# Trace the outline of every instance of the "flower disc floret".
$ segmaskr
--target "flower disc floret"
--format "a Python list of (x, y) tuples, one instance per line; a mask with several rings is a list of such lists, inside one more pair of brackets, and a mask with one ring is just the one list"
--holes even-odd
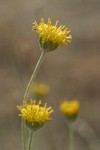
[(40, 100), (39, 102), (36, 106), (36, 102), (35, 100), (31, 100), (29, 104), (26, 102), (21, 106), (17, 106), (17, 107), (20, 112), (19, 116), (20, 116), (29, 124), (33, 126), (37, 124), (41, 124), (46, 122), (50, 120), (51, 120), (51, 117), (50, 116), (53, 111), (54, 110), (50, 107), (47, 107), (47, 103), (46, 102), (42, 108), (42, 103)]
[(60, 108), (60, 110), (66, 115), (64, 116), (70, 117), (74, 117), (78, 115), (80, 106), (79, 107), (79, 102), (77, 100), (67, 101), (69, 100), (65, 100), (61, 103)]
[(45, 96), (49, 93), (50, 89), (48, 85), (46, 84), (40, 83), (34, 82), (36, 83), (33, 83), (31, 90), (36, 97), (44, 97)]
[(55, 25), (52, 25), (51, 19), (49, 17), (48, 20), (47, 24), (43, 22), (45, 21), (43, 20), (45, 19), (41, 18), (40, 23), (39, 25), (36, 21), (33, 23), (34, 25), (32, 29), (36, 31), (39, 35), (40, 39), (40, 46), (43, 46), (41, 47), (47, 49), (47, 45), (49, 45), (49, 50), (50, 48), (52, 49), (47, 51), (50, 51), (55, 49), (59, 46), (57, 45), (62, 45), (70, 43), (72, 39), (72, 37), (70, 33), (70, 30), (68, 28), (67, 29), (65, 25), (62, 26), (62, 25), (58, 27), (58, 21), (56, 21)]

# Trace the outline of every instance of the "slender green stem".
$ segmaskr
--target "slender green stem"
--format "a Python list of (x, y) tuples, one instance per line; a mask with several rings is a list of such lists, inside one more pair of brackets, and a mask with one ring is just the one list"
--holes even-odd
[[(39, 59), (34, 70), (32, 75), (28, 84), (25, 92), (24, 97), (23, 104), (26, 100), (27, 102), (28, 95), (29, 97), (29, 92), (32, 84), (36, 76), (41, 64), (42, 64), (42, 62), (45, 56), (45, 52), (43, 51), (41, 54)], [(25, 123), (22, 119), (22, 138), (24, 149), (25, 150), (26, 150), (26, 134)]]
[(29, 93), (32, 83), (36, 76), (41, 64), (42, 64), (42, 62), (45, 56), (45, 52), (44, 50), (41, 54), (41, 55), (37, 63), (32, 75), (28, 84), (24, 95), (24, 99), (23, 102), (27, 101), (27, 100)]
[(31, 146), (33, 134), (33, 130), (30, 130), (29, 141), (28, 146), (28, 150), (31, 150)]
[(73, 150), (73, 149), (74, 144), (73, 146), (74, 142), (73, 144), (74, 140), (74, 134), (73, 123), (70, 123), (69, 126), (69, 150)]
[(25, 137), (26, 133), (24, 120), (22, 118), (22, 139), (24, 150), (26, 150), (26, 141)]

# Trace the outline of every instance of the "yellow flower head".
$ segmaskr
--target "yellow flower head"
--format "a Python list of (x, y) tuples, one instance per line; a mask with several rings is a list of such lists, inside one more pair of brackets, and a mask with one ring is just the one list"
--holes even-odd
[(42, 103), (40, 100), (39, 102), (36, 106), (36, 102), (35, 100), (31, 100), (29, 104), (28, 105), (26, 101), (22, 106), (17, 106), (17, 107), (20, 112), (19, 116), (20, 116), (26, 121), (27, 125), (33, 127), (33, 128), (36, 127), (37, 129), (37, 124), (39, 128), (39, 124), (41, 127), (41, 125), (50, 120), (51, 120), (51, 117), (50, 116), (53, 111), (54, 110), (50, 107), (47, 107), (47, 103), (45, 103), (45, 104), (42, 108)]
[(49, 93), (50, 89), (48, 85), (41, 83), (33, 83), (31, 90), (36, 97), (43, 97), (47, 95)]
[(68, 28), (67, 29), (65, 25), (57, 27), (58, 25), (58, 21), (56, 21), (55, 25), (52, 25), (51, 19), (49, 17), (48, 20), (47, 24), (43, 22), (45, 21), (43, 20), (45, 19), (41, 18), (40, 23), (39, 25), (36, 21), (33, 23), (34, 25), (32, 29), (35, 30), (37, 30), (35, 31), (39, 34), (40, 40), (40, 45), (44, 50), (49, 51), (56, 49), (59, 46), (57, 45), (62, 45), (66, 44), (66, 45), (71, 42), (72, 38), (71, 34), (70, 36), (70, 30)]
[(79, 107), (79, 102), (77, 100), (67, 101), (69, 100), (65, 100), (61, 103), (60, 108), (60, 110), (66, 115), (64, 116), (70, 117), (74, 117), (78, 115), (80, 106)]

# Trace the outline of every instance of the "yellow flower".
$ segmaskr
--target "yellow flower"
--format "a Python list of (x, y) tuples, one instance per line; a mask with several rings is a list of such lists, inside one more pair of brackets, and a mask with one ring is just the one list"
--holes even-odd
[(77, 100), (67, 101), (69, 100), (65, 100), (61, 103), (60, 108), (60, 110), (66, 115), (64, 116), (70, 117), (74, 117), (78, 115), (80, 106), (79, 107), (79, 102)]
[(46, 96), (49, 92), (50, 89), (48, 85), (41, 83), (33, 83), (31, 90), (36, 97), (42, 97)]
[(71, 31), (67, 28), (66, 27), (65, 25), (57, 27), (58, 25), (58, 21), (56, 21), (55, 25), (52, 25), (51, 19), (49, 17), (48, 20), (47, 24), (43, 22), (45, 21), (43, 20), (45, 19), (41, 18), (40, 23), (39, 25), (36, 21), (33, 23), (34, 25), (32, 29), (35, 30), (37, 30), (35, 31), (39, 34), (40, 40), (40, 45), (44, 50), (49, 51), (56, 49), (59, 46), (57, 45), (62, 45), (66, 44), (66, 45), (71, 42), (72, 38), (73, 37), (69, 34), (70, 32)]
[(41, 127), (41, 125), (42, 125), (46, 122), (52, 119), (51, 118), (50, 116), (53, 111), (54, 110), (50, 107), (47, 107), (47, 103), (45, 103), (45, 104), (42, 108), (42, 103), (40, 100), (39, 102), (36, 106), (36, 102), (35, 100), (31, 100), (29, 104), (28, 105), (26, 101), (22, 106), (17, 106), (18, 110), (20, 110), (20, 112), (19, 116), (20, 116), (25, 120), (27, 125), (34, 129), (34, 128), (38, 129), (37, 128)]

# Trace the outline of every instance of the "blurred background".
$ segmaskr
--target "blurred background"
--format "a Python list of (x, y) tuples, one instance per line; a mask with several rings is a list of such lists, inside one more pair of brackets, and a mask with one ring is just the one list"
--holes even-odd
[(80, 117), (85, 120), (82, 121), (80, 120), (76, 123), (75, 144), (74, 146), (75, 150), (87, 150), (92, 149), (99, 150), (100, 148), (98, 145), (100, 136), (100, 40), (100, 0), (62, 0), (28, 0), (0, 0), (0, 98), (1, 96), (0, 105), (0, 150), (22, 150), (21, 139), (21, 120), (18, 116), (18, 112), (16, 106), (22, 104), (23, 97), (26, 87), (34, 68), (37, 61), (41, 53), (38, 43), (38, 35), (32, 31), (32, 23), (36, 20), (38, 23), (42, 16), (46, 22), (49, 17), (53, 20), (53, 24), (57, 20), (59, 20), (59, 24), (66, 25), (71, 31), (73, 38), (72, 42), (69, 47), (61, 46), (55, 51), (48, 53), (40, 69), (36, 80), (48, 84), (51, 88), (50, 94), (48, 95), (47, 100), (49, 103), (55, 110), (52, 121), (48, 123), (36, 133), (34, 142), (32, 147), (36, 146), (36, 150), (41, 150), (41, 146), (43, 150), (67, 150), (68, 144), (68, 128), (64, 116), (60, 113), (59, 109), (59, 105), (61, 101), (65, 98), (70, 99), (78, 99), (80, 103)]

